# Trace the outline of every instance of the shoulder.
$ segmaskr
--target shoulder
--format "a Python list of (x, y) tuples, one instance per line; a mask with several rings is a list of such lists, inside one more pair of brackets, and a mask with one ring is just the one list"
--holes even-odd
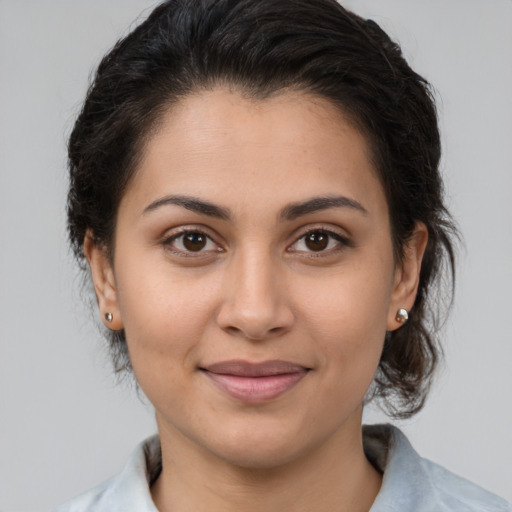
[(104, 506), (105, 501), (108, 501), (108, 497), (112, 488), (115, 484), (116, 479), (114, 478), (105, 482), (98, 486), (72, 499), (51, 511), (54, 512), (90, 512), (103, 511), (105, 507)]
[(457, 475), (451, 472), (445, 468), (433, 462), (426, 459), (420, 459), (426, 475), (428, 475), (433, 489), (435, 489), (442, 503), (447, 505), (446, 510), (453, 510), (483, 512), (512, 512), (512, 505), (501, 498), (464, 478)]
[(369, 460), (383, 472), (383, 485), (370, 512), (411, 511), (420, 512), (512, 512), (512, 506), (503, 499), (489, 492), (475, 484), (418, 455), (402, 432), (396, 428), (389, 425), (364, 426), (365, 451)]
[(117, 476), (84, 493), (56, 508), (51, 512), (158, 512), (151, 498), (150, 486), (158, 474), (161, 467), (160, 444), (158, 437), (154, 436), (141, 443), (132, 454), (122, 472)]

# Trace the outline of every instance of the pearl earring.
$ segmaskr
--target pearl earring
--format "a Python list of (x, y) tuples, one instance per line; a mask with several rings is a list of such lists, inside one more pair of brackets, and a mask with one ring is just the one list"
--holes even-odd
[(398, 323), (404, 324), (406, 323), (409, 317), (408, 312), (406, 309), (402, 308), (398, 309), (398, 310), (395, 318)]
[(113, 319), (113, 317), (112, 313), (108, 312), (104, 315), (106, 321), (109, 323), (111, 323)]

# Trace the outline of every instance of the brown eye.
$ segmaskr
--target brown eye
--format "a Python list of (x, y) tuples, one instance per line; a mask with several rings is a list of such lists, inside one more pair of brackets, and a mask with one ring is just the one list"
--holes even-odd
[(346, 237), (333, 231), (322, 229), (312, 229), (303, 235), (293, 244), (288, 249), (289, 252), (304, 253), (308, 254), (317, 253), (318, 255), (326, 253), (324, 255), (332, 254), (345, 248), (346, 247), (351, 247), (351, 241)]
[(197, 254), (198, 256), (204, 253), (222, 252), (222, 249), (205, 233), (201, 231), (188, 230), (172, 236), (164, 241), (164, 245), (177, 255), (190, 255)]
[(183, 245), (186, 250), (194, 252), (200, 251), (206, 247), (207, 242), (208, 238), (205, 234), (198, 232), (191, 232), (183, 235)]
[(309, 250), (316, 252), (325, 250), (329, 244), (329, 236), (327, 233), (320, 231), (314, 231), (307, 234), (304, 239), (304, 243)]

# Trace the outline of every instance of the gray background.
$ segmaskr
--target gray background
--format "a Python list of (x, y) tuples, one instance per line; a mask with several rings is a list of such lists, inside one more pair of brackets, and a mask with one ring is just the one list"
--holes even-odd
[[(119, 471), (135, 444), (155, 430), (151, 411), (128, 386), (116, 386), (93, 322), (80, 297), (80, 282), (67, 249), (63, 214), (66, 188), (65, 141), (86, 89), (88, 76), (101, 56), (141, 13), (146, 15), (154, 3), (141, 0), (78, 1), (62, 0), (0, 0), (0, 437), (0, 511), (42, 512)], [(446, 177), (450, 204), (464, 234), (466, 247), (461, 257), (455, 310), (446, 328), (445, 342), (447, 361), (425, 410), (411, 421), (401, 424), (420, 453), (512, 500), (511, 370), (512, 210), (510, 195), (512, 187), (512, 1), (502, 0), (347, 0), (345, 4), (364, 16), (372, 17), (400, 41), (411, 64), (436, 85), (440, 98), (440, 112), (445, 150), (443, 167)], [(380, 413), (368, 410), (367, 421), (382, 421)]]

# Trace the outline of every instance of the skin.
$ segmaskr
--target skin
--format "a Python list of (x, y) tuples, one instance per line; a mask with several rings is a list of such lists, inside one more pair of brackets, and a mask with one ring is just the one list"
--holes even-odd
[[(85, 244), (101, 312), (112, 312), (111, 330), (124, 328), (136, 378), (155, 409), (162, 446), (163, 470), (151, 493), (160, 511), (306, 511), (369, 510), (381, 485), (381, 476), (364, 457), (361, 428), (362, 402), (377, 369), (386, 331), (400, 328), (395, 312), (413, 307), (427, 234), (424, 226), (419, 223), (399, 265), (394, 261), (386, 197), (370, 161), (366, 139), (326, 100), (299, 92), (286, 92), (264, 100), (250, 100), (233, 91), (218, 89), (189, 96), (171, 108), (147, 143), (138, 169), (119, 205), (113, 263), (88, 235)], [(297, 363), (309, 370), (294, 387), (270, 400), (250, 404), (230, 396), (213, 384), (200, 368), (231, 359), (258, 362), (277, 359)], [(353, 203), (330, 207), (288, 218), (282, 214), (287, 207), (316, 198), (345, 197)], [(218, 205), (230, 218), (219, 218), (160, 200), (171, 195), (191, 197)], [(184, 228), (205, 233), (206, 245), (199, 251), (189, 251), (180, 233)], [(306, 243), (305, 233), (322, 231), (328, 243), (325, 248)]]

